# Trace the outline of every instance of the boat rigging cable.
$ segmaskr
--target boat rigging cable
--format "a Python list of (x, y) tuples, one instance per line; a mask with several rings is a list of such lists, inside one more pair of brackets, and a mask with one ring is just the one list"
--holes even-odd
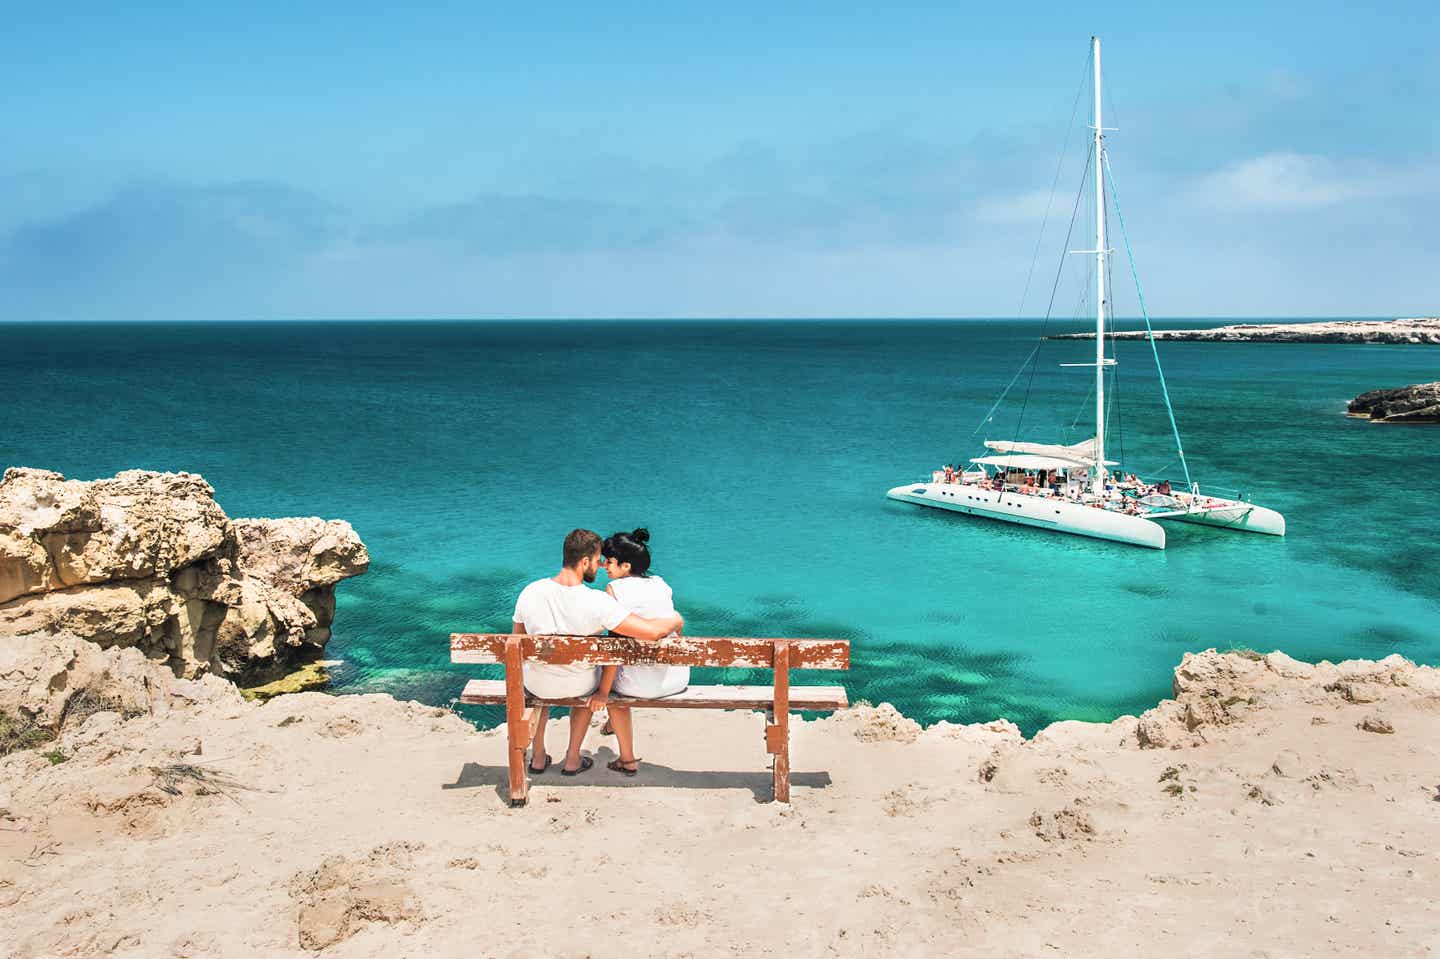
[[(1068, 151), (1080, 100), (1086, 88), (1086, 78), (1089, 72), (1092, 54), (1086, 58), (1080, 84), (1078, 86), (1061, 151), (1059, 155), (1041, 226), (1032, 255), (1032, 260), (1028, 270), (1016, 318), (1023, 318), (1025, 306), (1036, 266), (1061, 175), (1063, 170), (1065, 157)], [(1044, 342), (1043, 334), (1038, 340), (1035, 347), (1017, 370), (1015, 375), (972, 433), (972, 439), (988, 423), (1017, 381), (1037, 355)], [(1046, 314), (1047, 322), (1054, 303), (1055, 292), (1059, 280), (1058, 275), (1052, 291)], [(1073, 232), (1074, 220), (1077, 212), (1073, 209), (1069, 229)], [(1076, 210), (1078, 210), (1079, 199), (1077, 195)], [(1067, 246), (1071, 233), (1067, 232)], [(1062, 267), (1064, 261), (1062, 256)]]
[(1106, 177), (1111, 187), (1110, 195), (1115, 208), (1137, 293), (1137, 298), (1147, 331), (1147, 339), (1150, 343), (1167, 412), (1177, 447), (1177, 451), (1184, 474), (1187, 489), (1194, 488), (1191, 479), (1163, 370), (1161, 366), (1151, 323), (1146, 309), (1133, 255), (1114, 184), (1113, 174), (1107, 157), (1102, 157)]

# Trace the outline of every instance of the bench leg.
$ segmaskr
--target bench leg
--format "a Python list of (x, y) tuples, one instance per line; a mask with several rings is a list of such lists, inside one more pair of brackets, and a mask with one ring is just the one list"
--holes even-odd
[(767, 751), (773, 754), (773, 801), (790, 803), (789, 716), (789, 644), (782, 641), (775, 644), (774, 661), (774, 698), (771, 716), (771, 722), (766, 731)]
[(506, 706), (510, 806), (524, 806), (528, 797), (528, 784), (525, 767), (525, 750), (530, 738), (531, 724), (525, 717), (523, 679), (520, 640), (513, 638), (506, 641), (505, 660)]

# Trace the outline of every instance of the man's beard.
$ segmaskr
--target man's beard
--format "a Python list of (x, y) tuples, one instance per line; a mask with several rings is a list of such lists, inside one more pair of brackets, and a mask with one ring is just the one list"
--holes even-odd
[(596, 579), (599, 571), (595, 569), (589, 569), (583, 574), (583, 578), (586, 583), (593, 583)]

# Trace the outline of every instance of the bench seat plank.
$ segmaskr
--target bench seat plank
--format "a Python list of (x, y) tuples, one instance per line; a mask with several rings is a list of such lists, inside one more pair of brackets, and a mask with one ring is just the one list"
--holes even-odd
[[(734, 637), (669, 637), (652, 643), (618, 636), (564, 636), (524, 635), (521, 654), (524, 660), (560, 665), (577, 664), (609, 665), (654, 663), (682, 666), (714, 666), (744, 668), (772, 668), (777, 639)], [(849, 668), (849, 641), (838, 639), (785, 639), (790, 648), (790, 668), (844, 670)], [(504, 662), (505, 643), (510, 634), (455, 633), (451, 635), (451, 662), (458, 664), (484, 664)]]
[[(639, 699), (612, 694), (610, 701), (615, 704), (646, 708), (768, 709), (774, 702), (774, 688), (770, 686), (691, 685), (678, 694), (660, 699)], [(847, 690), (838, 686), (791, 686), (789, 704), (791, 709), (821, 711), (842, 709), (848, 706)], [(468, 681), (459, 699), (462, 704), (473, 705), (504, 704), (506, 700), (504, 680), (474, 680)], [(538, 699), (526, 691), (525, 706), (584, 706), (589, 697), (548, 700)]]

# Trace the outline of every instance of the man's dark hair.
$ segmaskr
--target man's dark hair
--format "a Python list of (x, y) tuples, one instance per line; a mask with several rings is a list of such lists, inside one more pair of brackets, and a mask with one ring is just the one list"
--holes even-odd
[(563, 548), (563, 567), (568, 568), (574, 568), (582, 560), (594, 555), (601, 548), (602, 540), (598, 534), (590, 530), (584, 529), (574, 529), (565, 537)]

